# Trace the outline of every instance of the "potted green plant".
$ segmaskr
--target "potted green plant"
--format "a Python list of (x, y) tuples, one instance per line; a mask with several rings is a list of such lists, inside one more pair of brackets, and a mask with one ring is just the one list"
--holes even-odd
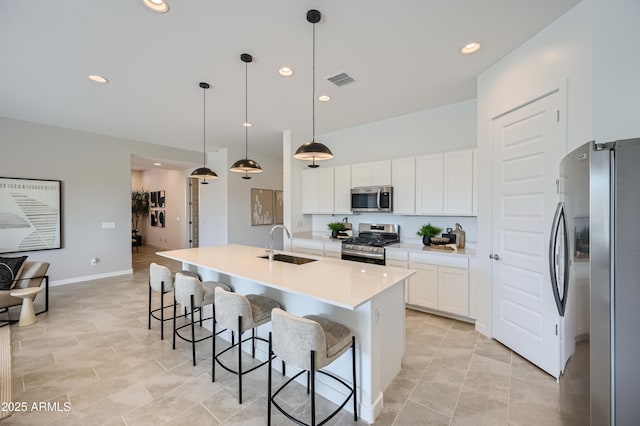
[(337, 238), (338, 236), (338, 232), (344, 230), (345, 230), (345, 226), (344, 222), (331, 222), (327, 224), (328, 228), (332, 231), (331, 236), (331, 238)]
[(417, 231), (417, 235), (422, 236), (423, 238), (423, 244), (427, 246), (431, 245), (430, 238), (438, 235), (442, 230), (442, 229), (431, 225), (429, 222), (428, 224), (424, 225)]
[(140, 220), (144, 221), (150, 212), (150, 197), (149, 192), (142, 190), (136, 190), (132, 192), (131, 196), (132, 220), (132, 231), (136, 236), (139, 231)]

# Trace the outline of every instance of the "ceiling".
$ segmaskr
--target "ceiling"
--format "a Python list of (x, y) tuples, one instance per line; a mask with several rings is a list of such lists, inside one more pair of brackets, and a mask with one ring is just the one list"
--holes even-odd
[[(310, 140), (312, 129), (312, 25), (306, 21), (306, 11), (316, 7), (324, 17), (316, 26), (316, 95), (329, 94), (331, 102), (316, 102), (316, 135), (387, 118), (476, 98), (476, 76), (577, 4), (580, 0), (408, 0), (386, 1), (354, 0), (246, 0), (224, 1), (202, 0), (169, 0), (170, 12), (161, 14), (150, 11), (138, 0), (68, 0), (55, 2), (48, 0), (0, 0), (0, 116), (199, 151), (203, 150), (203, 92), (198, 83), (204, 80), (213, 86), (206, 94), (206, 151), (229, 146), (244, 150), (245, 66), (239, 55), (249, 52), (255, 59), (248, 67), (249, 148), (249, 157), (259, 161), (261, 156), (280, 152), (282, 130), (288, 129)], [(343, 71), (355, 78), (355, 83), (337, 88), (325, 78)], [(472, 55), (462, 56), (458, 50), (470, 41), (481, 41), (484, 48)], [(295, 69), (294, 77), (282, 78), (276, 71), (284, 64)], [(101, 74), (110, 80), (105, 86), (88, 80), (88, 74)]]

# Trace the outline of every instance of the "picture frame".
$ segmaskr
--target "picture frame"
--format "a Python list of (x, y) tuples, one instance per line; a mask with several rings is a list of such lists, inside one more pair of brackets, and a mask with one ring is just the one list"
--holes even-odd
[(274, 222), (274, 197), (273, 190), (269, 189), (264, 189), (252, 188), (250, 191), (251, 226), (268, 225), (272, 225)]
[(0, 177), (0, 224), (0, 253), (9, 253), (57, 249), (62, 248), (61, 237), (61, 180)]

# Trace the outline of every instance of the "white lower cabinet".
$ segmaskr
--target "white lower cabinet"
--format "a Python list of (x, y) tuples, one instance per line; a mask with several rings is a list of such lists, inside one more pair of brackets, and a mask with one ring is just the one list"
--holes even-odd
[[(387, 257), (385, 261), (386, 265), (399, 268), (408, 269), (409, 265), (407, 258), (407, 254), (408, 253), (404, 252), (404, 260), (399, 260), (392, 258)], [(405, 303), (409, 303), (409, 298), (408, 300), (409, 295), (408, 284), (409, 280), (405, 280)]]
[(414, 275), (409, 278), (408, 293), (408, 303), (412, 305), (434, 309), (438, 309), (438, 266), (419, 263), (410, 263), (409, 268), (418, 271)]
[(468, 258), (464, 257), (443, 256), (419, 253), (410, 253), (409, 268), (418, 271), (409, 278), (408, 298), (407, 303), (417, 307), (421, 307), (469, 318), (469, 279)]
[(469, 316), (469, 307), (468, 270), (458, 268), (438, 267), (438, 307), (437, 309), (463, 316)]

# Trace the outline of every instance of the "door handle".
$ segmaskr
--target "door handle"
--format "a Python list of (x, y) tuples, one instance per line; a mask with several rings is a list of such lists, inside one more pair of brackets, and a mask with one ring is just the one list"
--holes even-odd
[(496, 260), (500, 260), (500, 256), (497, 254), (491, 254), (490, 253), (489, 258), (498, 261)]

